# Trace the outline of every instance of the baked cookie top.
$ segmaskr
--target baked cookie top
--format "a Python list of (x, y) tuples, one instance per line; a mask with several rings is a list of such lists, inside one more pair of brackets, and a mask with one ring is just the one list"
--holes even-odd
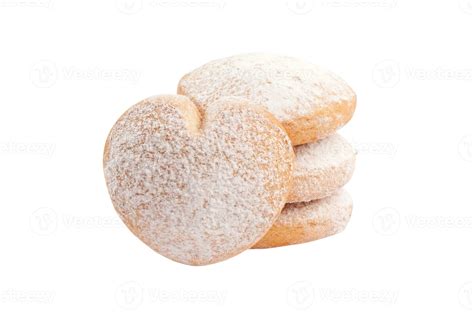
[(278, 121), (264, 109), (239, 98), (225, 98), (211, 104), (200, 113), (191, 100), (184, 96), (166, 95), (148, 98), (135, 105), (123, 114), (110, 131), (104, 151), (104, 170), (107, 186), (116, 210), (131, 231), (149, 246), (161, 254), (175, 261), (192, 265), (203, 265), (220, 261), (235, 255), (252, 246), (268, 231), (284, 206), (290, 186), (294, 155), (290, 140)]
[(178, 93), (189, 96), (201, 110), (205, 108), (214, 101), (222, 97), (231, 96), (243, 97), (266, 108), (284, 125), (294, 145), (306, 143), (324, 138), (349, 121), (355, 109), (356, 97), (354, 92), (345, 81), (331, 72), (312, 64), (290, 57), (267, 54), (252, 53), (234, 56), (212, 61), (190, 72), (181, 79), (178, 85)]

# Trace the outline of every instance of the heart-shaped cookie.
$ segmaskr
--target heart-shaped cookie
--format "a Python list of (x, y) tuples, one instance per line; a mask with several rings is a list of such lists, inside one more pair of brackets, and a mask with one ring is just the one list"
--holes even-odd
[(168, 95), (148, 98), (135, 105), (123, 114), (110, 131), (104, 151), (104, 170), (107, 186), (114, 206), (122, 219), (134, 234), (154, 250), (171, 259), (185, 264), (198, 265), (211, 264), (231, 257), (254, 245), (270, 228), (284, 206), (291, 184), (294, 154), (291, 142), (283, 128), (272, 115), (265, 110), (242, 99), (230, 98), (222, 99), (210, 104), (202, 114), (188, 97)]

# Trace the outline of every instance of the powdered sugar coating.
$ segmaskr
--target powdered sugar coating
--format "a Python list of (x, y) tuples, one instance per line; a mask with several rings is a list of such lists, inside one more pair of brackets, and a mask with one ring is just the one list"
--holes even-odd
[(289, 189), (294, 156), (290, 141), (285, 132), (271, 116), (261, 108), (248, 105), (246, 101), (238, 99), (223, 99), (208, 107), (200, 120), (200, 114), (193, 103), (185, 96), (157, 96), (145, 100), (132, 107), (119, 119), (110, 132), (104, 154), (104, 170), (107, 184), (114, 206), (131, 231), (153, 249), (171, 259), (185, 264), (198, 265), (214, 263), (233, 256), (250, 247), (262, 237), (270, 227), (284, 205)]
[(280, 215), (270, 230), (253, 248), (264, 248), (282, 246), (307, 242), (333, 235), (339, 232), (343, 231), (350, 219), (353, 205), (351, 197), (345, 190), (341, 189), (331, 196), (318, 200), (306, 202), (286, 204)]
[(345, 185), (351, 178), (355, 168), (356, 154), (350, 143), (338, 134), (334, 134), (326, 138), (317, 142), (294, 147), (296, 157), (295, 162), (293, 186), (288, 198), (288, 203), (301, 202), (319, 199), (326, 197), (334, 193), (338, 189)]
[(239, 55), (212, 61), (198, 68), (184, 76), (180, 81), (178, 87), (178, 93), (186, 95), (192, 99), (199, 107), (204, 108), (209, 104), (221, 97), (230, 96), (244, 97), (256, 104), (264, 105), (277, 119), (283, 123), (295, 145), (305, 143), (328, 136), (350, 119), (355, 108), (355, 95), (351, 88), (338, 76), (315, 65), (290, 57), (259, 53)]

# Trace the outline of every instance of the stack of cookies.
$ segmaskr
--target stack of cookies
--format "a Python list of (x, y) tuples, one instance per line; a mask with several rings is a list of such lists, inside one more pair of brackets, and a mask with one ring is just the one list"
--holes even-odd
[(352, 208), (352, 199), (342, 188), (351, 178), (355, 163), (355, 151), (347, 141), (335, 132), (352, 118), (356, 104), (356, 96), (347, 83), (333, 73), (294, 58), (263, 54), (244, 54), (210, 62), (185, 75), (178, 84), (178, 95), (161, 95), (146, 99), (132, 107), (119, 119), (110, 132), (104, 151), (104, 171), (108, 189), (117, 212), (132, 232), (154, 250), (175, 261), (192, 265), (205, 265), (225, 260), (249, 248), (267, 248), (307, 242), (332, 235), (343, 230), (350, 219)]

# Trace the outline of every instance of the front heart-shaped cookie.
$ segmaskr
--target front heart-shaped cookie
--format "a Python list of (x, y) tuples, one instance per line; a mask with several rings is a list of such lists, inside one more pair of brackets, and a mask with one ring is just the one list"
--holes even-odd
[(273, 117), (262, 108), (248, 105), (246, 100), (231, 98), (221, 99), (208, 107), (202, 117), (194, 104), (186, 96), (154, 96), (142, 101), (129, 109), (114, 125), (107, 139), (104, 154), (104, 172), (109, 192), (115, 208), (122, 219), (134, 234), (154, 250), (171, 259), (185, 264), (200, 265), (218, 262), (233, 256), (251, 247), (269, 230), (285, 203), (290, 188), (294, 154), (290, 141), (285, 131)]

